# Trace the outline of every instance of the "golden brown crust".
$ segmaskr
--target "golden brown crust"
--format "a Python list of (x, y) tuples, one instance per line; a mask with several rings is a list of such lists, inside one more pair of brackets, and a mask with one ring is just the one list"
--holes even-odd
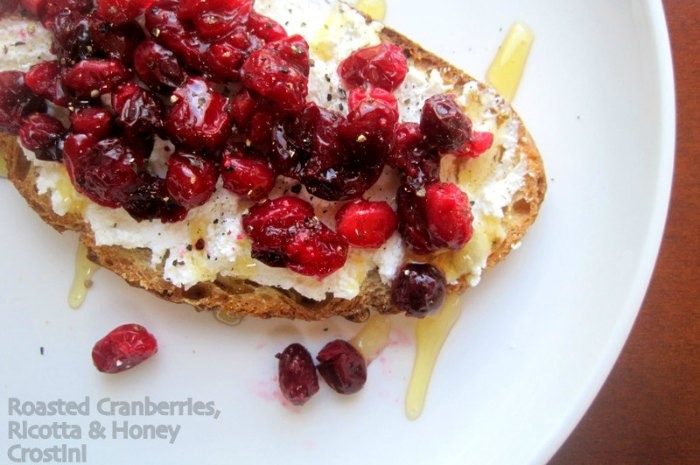
[[(354, 321), (364, 321), (371, 312), (396, 313), (389, 300), (390, 291), (375, 271), (369, 274), (358, 296), (351, 300), (332, 298), (317, 302), (304, 297), (294, 291), (287, 291), (234, 278), (220, 278), (213, 282), (203, 282), (187, 290), (177, 287), (163, 279), (162, 269), (150, 267), (150, 250), (143, 249), (133, 250), (115, 246), (96, 246), (92, 232), (79, 214), (71, 212), (62, 217), (53, 212), (49, 194), (39, 195), (36, 189), (36, 169), (25, 157), (13, 136), (0, 136), (0, 154), (4, 154), (8, 163), (8, 176), (32, 208), (49, 224), (59, 231), (72, 230), (79, 232), (81, 241), (87, 245), (90, 259), (120, 276), (132, 285), (145, 289), (169, 301), (189, 304), (200, 310), (225, 310), (232, 314), (265, 318), (277, 317), (293, 319), (320, 320), (335, 316), (343, 316)], [(516, 194), (513, 201), (504, 212), (505, 239), (495, 245), (488, 261), (488, 267), (492, 267), (504, 258), (521, 239), (538, 214), (546, 189), (546, 180), (540, 155), (525, 127), (521, 123), (519, 149), (527, 158), (527, 172), (524, 185)], [(446, 81), (457, 88), (474, 79), (394, 31), (386, 28), (382, 32), (382, 40), (400, 45), (418, 67), (426, 69), (438, 68)], [(451, 288), (451, 292), (460, 292), (467, 287), (465, 276)]]

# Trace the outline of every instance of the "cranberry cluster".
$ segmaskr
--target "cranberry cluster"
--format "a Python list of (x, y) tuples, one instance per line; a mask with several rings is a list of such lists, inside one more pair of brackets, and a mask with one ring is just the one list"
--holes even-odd
[[(469, 199), (456, 185), (439, 182), (440, 157), (447, 152), (475, 158), (492, 144), (492, 134), (476, 132), (451, 95), (435, 95), (424, 102), (420, 123), (400, 123), (398, 104), (392, 92), (403, 83), (408, 67), (402, 48), (387, 43), (359, 50), (341, 62), (337, 70), (348, 93), (347, 115), (307, 101), (308, 78), (311, 65), (308, 44), (300, 35), (289, 36), (281, 25), (253, 10), (253, 0), (96, 0), (20, 0), (21, 7), (53, 33), (52, 49), (58, 60), (36, 64), (27, 72), (0, 72), (0, 130), (17, 133), (24, 148), (34, 151), (38, 159), (64, 163), (77, 190), (104, 207), (122, 207), (137, 220), (181, 221), (191, 208), (204, 204), (214, 192), (220, 177), (224, 188), (255, 203), (243, 217), (243, 226), (252, 243), (253, 257), (271, 266), (283, 266), (305, 275), (323, 277), (344, 266), (349, 246), (377, 249), (398, 229), (408, 248), (418, 255), (462, 247), (473, 235)], [(348, 201), (337, 213), (335, 230), (315, 218), (311, 204), (295, 196), (267, 199), (279, 175), (295, 179), (312, 195), (329, 201)], [(374, 202), (361, 198), (388, 165), (401, 177), (396, 213), (387, 202)], [(149, 170), (148, 162), (156, 135), (175, 144), (164, 180)], [(47, 112), (47, 103), (70, 110), (69, 127)], [(3, 12), (13, 11), (17, 2), (9, 2)]]

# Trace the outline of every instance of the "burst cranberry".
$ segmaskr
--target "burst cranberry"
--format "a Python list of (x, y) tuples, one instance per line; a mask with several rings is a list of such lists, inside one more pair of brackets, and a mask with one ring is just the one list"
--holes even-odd
[(300, 72), (303, 76), (308, 76), (310, 69), (309, 46), (305, 39), (300, 34), (287, 37), (269, 43), (268, 48), (275, 51), (280, 57)]
[(34, 152), (37, 158), (41, 160), (54, 161), (61, 161), (61, 156), (59, 150), (59, 143), (61, 142), (66, 131), (61, 122), (47, 114), (35, 113), (26, 118), (19, 130), (19, 138), (23, 147)]
[(489, 149), (490, 149), (493, 144), (494, 136), (492, 132), (484, 132), (472, 131), (470, 140), (455, 152), (455, 156), (462, 158), (477, 158)]
[(308, 90), (306, 77), (274, 51), (269, 49), (263, 48), (252, 53), (244, 63), (241, 69), (241, 78), (243, 85), (276, 103), (282, 110), (292, 112), (299, 112), (304, 106)]
[(88, 164), (92, 154), (92, 151), (98, 140), (91, 136), (84, 134), (69, 134), (64, 141), (63, 150), (63, 163), (74, 186), (78, 188), (83, 179), (83, 174)]
[(96, 15), (103, 20), (115, 25), (121, 25), (134, 20), (144, 12), (153, 2), (153, 0), (96, 0)]
[(454, 150), (462, 146), (469, 140), (471, 132), (471, 122), (456, 103), (452, 95), (439, 94), (426, 99), (421, 115), (420, 128), (428, 144), (440, 151)]
[(120, 84), (126, 81), (131, 77), (131, 73), (121, 62), (114, 60), (105, 60), (92, 59), (81, 61), (66, 72), (64, 79), (64, 83), (66, 87), (74, 92), (79, 96), (85, 98), (95, 98), (102, 94), (112, 92)]
[(318, 378), (316, 370), (311, 356), (307, 349), (300, 344), (294, 343), (285, 348), (283, 352), (276, 355), (279, 361), (278, 366), (278, 378), (280, 389), (284, 397), (291, 403), (298, 406), (305, 404), (319, 389)]
[(78, 134), (85, 134), (93, 137), (98, 140), (106, 138), (112, 133), (112, 116), (108, 109), (89, 107), (72, 113), (70, 117), (71, 125), (71, 132)]
[(58, 61), (45, 61), (36, 64), (29, 69), (25, 76), (25, 84), (36, 94), (46, 99), (59, 106), (64, 107), (68, 105), (68, 97), (64, 88), (61, 73), (61, 67)]
[(119, 139), (112, 138), (99, 141), (94, 145), (82, 171), (82, 179), (77, 179), (76, 188), (98, 204), (109, 207), (118, 207), (128, 196), (129, 191), (139, 185), (139, 173), (144, 170), (145, 162), (140, 152), (134, 150)]
[(370, 92), (363, 93), (362, 98), (355, 97), (354, 106), (348, 115), (348, 123), (340, 128), (340, 136), (351, 153), (351, 158), (366, 163), (383, 165), (392, 147), (399, 116), (397, 103), (393, 96), (382, 91)]
[(288, 258), (286, 266), (291, 270), (302, 275), (323, 278), (331, 274), (342, 267), (346, 263), (348, 248), (348, 244), (345, 239), (315, 218), (297, 227), (284, 248), (284, 252)]
[(146, 172), (141, 172), (138, 183), (129, 190), (127, 198), (123, 201), (122, 206), (133, 218), (139, 221), (158, 219), (164, 223), (174, 223), (183, 220), (187, 215), (187, 209), (176, 202), (169, 193), (164, 179), (152, 175)]
[(346, 238), (351, 245), (364, 248), (378, 248), (396, 231), (398, 224), (397, 216), (387, 202), (377, 202), (362, 200), (357, 200), (343, 206), (336, 214), (336, 231)]
[(92, 357), (94, 365), (101, 373), (118, 373), (136, 366), (154, 355), (158, 349), (156, 338), (142, 326), (137, 324), (125, 324), (114, 329), (96, 343), (92, 350)]
[(237, 24), (245, 24), (252, 9), (253, 5), (253, 0), (209, 0), (205, 2), (198, 0), (181, 0), (178, 5), (177, 13), (179, 18), (186, 21), (191, 21), (193, 24), (198, 36), (207, 41), (211, 41), (219, 39), (227, 35)]
[(151, 40), (146, 40), (138, 45), (134, 53), (134, 68), (137, 75), (145, 84), (155, 91), (165, 91), (171, 88), (176, 88), (182, 84), (186, 77), (174, 53), (166, 48)]
[(221, 171), (223, 182), (223, 186), (230, 191), (255, 201), (265, 198), (274, 186), (276, 177), (275, 173), (266, 162), (252, 158), (244, 157), (240, 151), (236, 150), (232, 150), (224, 153), (221, 165)]
[(360, 390), (365, 384), (367, 377), (367, 368), (366, 361), (356, 348), (346, 341), (338, 339), (327, 343), (318, 354), (315, 358), (320, 362), (317, 366), (318, 371), (322, 377), (332, 389), (341, 394), (351, 394)]
[(177, 152), (169, 158), (166, 179), (166, 184), (168, 191), (175, 201), (188, 209), (204, 204), (215, 191), (218, 177), (218, 170), (214, 162), (199, 155)]
[(94, 48), (89, 29), (89, 17), (77, 11), (66, 9), (60, 11), (56, 15), (45, 20), (45, 26), (53, 32), (53, 37), (52, 50), (59, 58), (62, 64), (71, 64), (92, 56)]
[(422, 318), (438, 310), (444, 301), (447, 287), (445, 278), (442, 272), (433, 265), (425, 263), (411, 263), (404, 266), (399, 270), (392, 283), (391, 296), (392, 303), (400, 310), (406, 312), (407, 316)]
[(133, 21), (118, 25), (113, 25), (108, 22), (99, 20), (93, 18), (90, 22), (90, 34), (96, 51), (109, 58), (121, 61), (129, 66), (132, 63), (135, 51), (137, 47), (145, 38), (145, 34), (140, 26), (137, 22)]
[(176, 100), (167, 116), (166, 127), (168, 134), (175, 142), (193, 150), (204, 149), (210, 151), (216, 151), (222, 147), (231, 133), (232, 119), (230, 102), (225, 96), (213, 90), (209, 83), (203, 79), (191, 77), (180, 87), (173, 94)]
[(0, 73), (0, 131), (12, 133), (16, 133), (20, 128), (23, 116), (36, 112), (42, 112), (46, 110), (46, 104), (44, 100), (33, 93), (24, 83), (24, 73), (17, 71), (4, 71)]
[(154, 94), (141, 88), (133, 82), (129, 82), (118, 87), (111, 97), (111, 103), (116, 115), (116, 121), (122, 128), (127, 138), (133, 140), (159, 132), (163, 125), (163, 117), (164, 111), (162, 103)]
[(468, 196), (453, 183), (435, 183), (427, 186), (425, 195), (426, 209), (426, 218), (429, 230), (434, 242), (442, 247), (452, 249), (460, 249), (469, 241), (473, 233), (472, 224), (473, 218)]
[(406, 75), (408, 68), (406, 59), (401, 48), (392, 44), (381, 44), (376, 46), (365, 48), (357, 51), (341, 62), (338, 68), (338, 72), (344, 83), (349, 87), (363, 86), (368, 84), (389, 91), (395, 90), (403, 81)]
[(214, 79), (220, 81), (238, 81), (240, 78), (240, 68), (246, 57), (246, 52), (237, 48), (225, 40), (214, 44), (207, 50), (205, 58), (206, 66), (208, 74)]
[(179, 20), (175, 11), (178, 1), (160, 0), (145, 11), (145, 26), (155, 41), (172, 51), (189, 67), (198, 71), (204, 71), (204, 56), (209, 45), (196, 36), (194, 32), (186, 28), (184, 24)]
[(285, 38), (287, 34), (284, 28), (280, 24), (268, 17), (253, 11), (252, 11), (249, 16), (246, 26), (251, 33), (267, 43), (279, 40)]

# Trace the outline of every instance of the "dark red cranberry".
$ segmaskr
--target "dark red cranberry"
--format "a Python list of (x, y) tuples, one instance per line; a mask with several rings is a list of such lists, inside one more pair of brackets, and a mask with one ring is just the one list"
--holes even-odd
[(25, 76), (25, 84), (36, 94), (46, 99), (59, 106), (66, 107), (70, 101), (64, 88), (61, 74), (62, 70), (58, 61), (44, 61), (32, 66)]
[(145, 15), (145, 24), (147, 30), (155, 41), (172, 51), (188, 67), (200, 72), (205, 70), (204, 56), (210, 44), (203, 41), (192, 31), (186, 28), (175, 12), (178, 1), (160, 0), (155, 2), (153, 6), (147, 9)]
[(360, 390), (365, 384), (367, 377), (367, 367), (365, 359), (354, 346), (346, 341), (338, 339), (330, 342), (325, 345), (316, 357), (319, 363), (317, 366), (318, 371), (322, 377), (332, 389), (341, 394), (351, 394)]
[(214, 79), (218, 81), (238, 81), (240, 78), (240, 69), (247, 55), (245, 51), (237, 48), (225, 40), (211, 45), (207, 51), (205, 58), (207, 73)]
[(343, 237), (323, 224), (316, 217), (298, 226), (283, 249), (288, 259), (286, 267), (295, 272), (303, 275), (323, 278), (340, 269), (346, 262), (348, 250), (348, 243)]
[(122, 25), (134, 20), (142, 14), (153, 2), (153, 0), (95, 0), (96, 6), (95, 12), (98, 17), (105, 21), (115, 25)]
[(25, 84), (24, 73), (17, 71), (4, 71), (0, 73), (0, 131), (16, 134), (21, 125), (23, 117), (35, 112), (44, 112), (46, 109), (46, 104), (44, 100), (32, 92)]
[(463, 145), (469, 140), (471, 132), (471, 122), (456, 103), (453, 95), (439, 94), (427, 99), (424, 104), (421, 115), (420, 127), (421, 131), (429, 145), (441, 151), (455, 150)]
[(78, 14), (86, 15), (93, 10), (93, 0), (44, 0), (39, 3), (43, 3), (43, 5), (39, 5), (39, 15), (43, 22), (49, 21), (56, 16), (66, 11), (80, 13)]
[(121, 139), (110, 138), (99, 141), (94, 145), (83, 169), (81, 175), (76, 181), (76, 188), (98, 204), (109, 207), (117, 207), (127, 199), (129, 190), (134, 189), (139, 183), (139, 173), (145, 169), (145, 163), (141, 154), (124, 143)]
[(134, 53), (134, 68), (138, 77), (148, 86), (154, 91), (163, 92), (169, 89), (178, 87), (183, 83), (186, 77), (174, 53), (166, 48), (151, 40), (146, 40), (138, 45)]
[(310, 69), (309, 46), (305, 39), (299, 35), (293, 35), (269, 43), (268, 48), (275, 51), (281, 58), (296, 69), (303, 75), (308, 77)]
[(252, 11), (249, 16), (246, 26), (251, 33), (262, 40), (267, 43), (279, 40), (285, 38), (287, 34), (284, 28), (280, 24), (268, 17), (253, 11)]
[(494, 134), (490, 132), (486, 132), (472, 131), (470, 140), (457, 150), (455, 152), (455, 156), (462, 158), (477, 158), (489, 149), (490, 149), (493, 144), (494, 138)]
[(169, 158), (166, 179), (166, 186), (171, 196), (181, 205), (188, 209), (204, 204), (209, 199), (216, 189), (216, 183), (219, 175), (217, 167), (214, 162), (199, 155), (180, 152), (176, 152)]
[(55, 16), (46, 19), (45, 26), (53, 32), (52, 50), (59, 58), (60, 62), (64, 65), (70, 65), (92, 56), (94, 51), (94, 46), (90, 36), (89, 25), (89, 17), (82, 13), (70, 9), (60, 10)]
[(351, 153), (350, 157), (363, 163), (383, 166), (393, 145), (399, 115), (397, 103), (394, 97), (385, 91), (361, 92), (363, 98), (354, 97), (353, 106), (347, 117), (347, 123), (340, 128), (340, 137)]
[(129, 140), (135, 140), (158, 132), (162, 129), (164, 112), (163, 104), (155, 95), (132, 82), (129, 82), (118, 87), (111, 95), (111, 103), (116, 115), (117, 124), (122, 127), (125, 135)]
[(213, 41), (228, 35), (235, 26), (245, 24), (253, 6), (253, 0), (209, 0), (205, 2), (198, 0), (181, 0), (178, 5), (177, 16), (184, 21), (191, 21), (198, 36), (207, 41)]
[(254, 91), (278, 105), (283, 111), (298, 112), (304, 107), (308, 90), (307, 86), (308, 82), (305, 76), (273, 50), (263, 48), (252, 53), (244, 63), (241, 69), (241, 81), (245, 87)]
[(443, 248), (460, 249), (471, 239), (473, 233), (472, 224), (473, 218), (468, 196), (453, 183), (435, 183), (427, 186), (425, 195), (426, 211), (426, 219), (433, 242)]
[(221, 164), (221, 171), (223, 182), (223, 187), (236, 194), (255, 201), (265, 198), (274, 186), (276, 177), (275, 173), (266, 162), (256, 159), (244, 156), (241, 150), (233, 149), (224, 152)]
[(92, 357), (94, 365), (101, 373), (119, 373), (138, 365), (155, 354), (158, 349), (156, 338), (142, 326), (137, 324), (125, 324), (114, 329), (96, 343), (92, 350)]
[(26, 118), (19, 130), (19, 138), (23, 147), (34, 152), (36, 157), (41, 160), (52, 161), (61, 161), (61, 156), (59, 149), (59, 144), (67, 132), (60, 121), (48, 115), (40, 113), (35, 113)]
[(399, 219), (399, 230), (406, 246), (412, 251), (417, 254), (427, 254), (439, 250), (439, 246), (435, 244), (431, 235), (428, 225), (425, 201), (425, 188), (421, 187), (418, 191), (407, 185), (403, 184), (397, 191), (397, 211)]
[(356, 51), (340, 63), (337, 71), (347, 87), (354, 87), (368, 85), (381, 88), (388, 91), (393, 91), (402, 83), (407, 73), (408, 68), (406, 58), (401, 48), (392, 44), (381, 44)]
[(315, 366), (312, 358), (308, 350), (298, 343), (294, 343), (285, 348), (283, 352), (276, 355), (279, 361), (278, 366), (278, 377), (280, 389), (284, 397), (291, 403), (298, 406), (305, 404), (319, 389), (318, 378)]
[(71, 132), (78, 134), (85, 134), (93, 137), (98, 140), (106, 138), (112, 133), (113, 126), (112, 123), (112, 116), (110, 112), (103, 108), (89, 107), (72, 113), (70, 117), (71, 125)]
[(414, 161), (422, 156), (422, 145), (423, 137), (418, 123), (405, 122), (397, 124), (394, 144), (386, 162), (391, 166), (400, 170), (408, 170)]
[(137, 22), (133, 21), (118, 25), (114, 25), (108, 22), (93, 18), (90, 22), (90, 35), (93, 41), (96, 51), (109, 58), (121, 61), (127, 65), (131, 65), (136, 47), (146, 38), (142, 28)]
[(64, 83), (66, 87), (82, 98), (97, 98), (102, 94), (114, 91), (118, 85), (130, 79), (132, 74), (121, 62), (114, 60), (91, 59), (80, 62), (67, 71), (64, 77)]
[(79, 189), (79, 184), (83, 179), (83, 174), (87, 166), (92, 155), (92, 151), (98, 140), (91, 136), (84, 134), (69, 134), (66, 138), (63, 145), (63, 163), (74, 186)]
[[(245, 233), (254, 241), (274, 240), (274, 235), (275, 229), (282, 231), (291, 229), (294, 225), (307, 220), (313, 218), (315, 214), (311, 204), (297, 197), (291, 196), (284, 196), (273, 199), (269, 199), (255, 205), (250, 208), (247, 214), (242, 217), (242, 223)], [(281, 241), (271, 245), (275, 247), (281, 247), (284, 242)]]
[(183, 220), (187, 215), (187, 209), (176, 202), (169, 193), (164, 179), (152, 175), (146, 172), (141, 172), (138, 183), (130, 188), (127, 198), (123, 201), (122, 206), (135, 220), (139, 221), (159, 219), (162, 223), (174, 223)]
[(347, 239), (351, 245), (364, 248), (378, 248), (396, 231), (398, 224), (397, 216), (391, 207), (387, 202), (382, 202), (362, 200), (358, 200), (345, 204), (336, 214), (336, 231)]
[(14, 12), (17, 8), (19, 4), (19, 0), (4, 0), (0, 2), (0, 17), (11, 13)]
[(447, 287), (445, 278), (442, 272), (433, 265), (425, 263), (411, 263), (404, 266), (399, 270), (392, 283), (391, 298), (393, 305), (402, 311), (405, 311), (407, 316), (422, 318), (438, 310), (444, 302)]
[(171, 108), (166, 120), (166, 131), (173, 141), (192, 150), (206, 150), (214, 152), (222, 148), (231, 133), (232, 123), (231, 106), (229, 101), (226, 97), (212, 89), (211, 84), (201, 78), (192, 77), (186, 80), (184, 85), (176, 89), (173, 95), (175, 102)]

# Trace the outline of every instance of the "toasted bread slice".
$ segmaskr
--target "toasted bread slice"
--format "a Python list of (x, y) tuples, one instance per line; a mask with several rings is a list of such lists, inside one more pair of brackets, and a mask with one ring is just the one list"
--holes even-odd
[[(71, 230), (79, 232), (81, 241), (87, 246), (91, 260), (116, 273), (132, 285), (149, 291), (169, 301), (189, 304), (200, 310), (225, 310), (229, 315), (252, 316), (264, 318), (276, 317), (309, 320), (320, 320), (335, 316), (342, 316), (354, 321), (365, 321), (371, 312), (394, 313), (398, 310), (391, 306), (389, 285), (381, 280), (378, 271), (369, 271), (356, 298), (347, 300), (330, 296), (322, 301), (312, 300), (295, 291), (257, 284), (248, 280), (219, 275), (215, 280), (199, 283), (186, 289), (164, 280), (163, 265), (151, 266), (151, 249), (129, 249), (119, 246), (96, 245), (94, 233), (80, 212), (72, 211), (60, 216), (53, 211), (50, 193), (39, 194), (37, 187), (38, 170), (31, 160), (26, 158), (15, 137), (3, 135), (0, 139), (0, 153), (6, 157), (9, 178), (31, 207), (49, 224), (59, 231)], [(492, 242), (485, 268), (490, 268), (500, 261), (517, 245), (537, 216), (546, 190), (546, 181), (542, 159), (525, 126), (509, 104), (493, 94), (493, 90), (421, 47), (395, 31), (385, 27), (380, 32), (381, 40), (401, 46), (413, 67), (422, 70), (437, 70), (452, 92), (460, 95), (465, 85), (477, 86), (477, 94), (488, 93), (496, 99), (499, 115), (517, 124), (517, 144), (515, 148), (515, 163), (519, 163), (522, 178), (519, 189), (513, 194), (509, 203), (503, 207), (498, 226), (501, 233)], [(469, 275), (464, 274), (450, 282), (450, 292), (461, 292), (470, 285)], [(493, 167), (503, 163), (496, 152), (492, 161)]]

